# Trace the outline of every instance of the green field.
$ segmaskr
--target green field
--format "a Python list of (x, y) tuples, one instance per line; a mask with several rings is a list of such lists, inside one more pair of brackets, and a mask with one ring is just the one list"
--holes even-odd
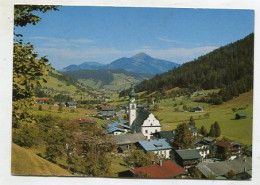
[[(159, 118), (162, 125), (162, 130), (171, 130), (176, 128), (178, 124), (183, 122), (187, 122), (192, 115), (195, 120), (197, 128), (200, 128), (203, 124), (209, 132), (211, 124), (218, 120), (221, 128), (221, 134), (220, 138), (224, 136), (229, 138), (240, 142), (248, 145), (252, 144), (252, 137), (253, 105), (253, 91), (250, 91), (239, 96), (230, 101), (226, 102), (221, 105), (211, 105), (203, 103), (199, 103), (188, 100), (182, 100), (182, 98), (179, 98), (175, 101), (170, 99), (161, 101), (159, 105), (160, 110), (153, 113)], [(204, 112), (199, 113), (191, 112), (183, 112), (182, 107), (184, 105), (180, 105), (179, 106), (180, 102), (188, 106), (197, 105), (201, 105), (205, 107)], [(246, 119), (236, 120), (234, 119), (236, 113), (244, 113), (247, 115)], [(246, 107), (246, 110), (239, 110), (233, 113), (232, 108), (243, 108)], [(176, 103), (179, 110), (179, 112), (175, 112), (176, 107), (172, 106)], [(210, 114), (208, 118), (204, 116), (206, 113)]]
[(13, 176), (14, 175), (46, 175), (67, 176), (71, 176), (73, 175), (66, 170), (42, 158), (38, 156), (33, 152), (29, 150), (23, 148), (15, 144), (12, 144), (12, 163), (11, 167)]
[[(71, 108), (64, 107), (62, 108), (63, 110), (62, 112), (58, 112), (58, 106), (53, 106), (51, 105), (52, 110), (49, 110), (49, 105), (42, 105), (43, 110), (41, 111), (38, 110), (38, 106), (41, 104), (36, 104), (31, 111), (32, 111), (34, 115), (43, 115), (50, 114), (54, 116), (57, 116), (62, 118), (69, 119), (69, 120), (82, 117), (86, 117), (86, 116), (86, 114), (97, 114), (97, 112), (96, 110), (81, 108), (72, 109), (76, 112), (72, 113), (70, 112), (71, 110)], [(88, 117), (94, 119), (99, 125), (105, 122), (106, 121), (95, 117), (89, 116), (87, 116)]]
[(116, 156), (114, 157), (113, 157), (111, 166), (110, 170), (111, 168), (111, 176), (114, 177), (118, 177), (118, 172), (129, 170), (129, 168), (127, 167), (125, 162), (124, 162), (122, 157)]

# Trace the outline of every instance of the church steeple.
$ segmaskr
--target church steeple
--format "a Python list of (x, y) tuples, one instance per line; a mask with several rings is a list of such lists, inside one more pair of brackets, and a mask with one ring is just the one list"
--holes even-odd
[(136, 94), (134, 91), (134, 88), (132, 83), (131, 86), (131, 90), (129, 94), (129, 99), (130, 97), (129, 104), (129, 126), (131, 126), (133, 122), (136, 118), (136, 113), (137, 115), (136, 110), (136, 104), (135, 100)]

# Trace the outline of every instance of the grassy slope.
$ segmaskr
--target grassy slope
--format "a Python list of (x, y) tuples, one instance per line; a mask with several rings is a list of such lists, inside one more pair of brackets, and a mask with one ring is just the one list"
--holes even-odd
[(71, 176), (71, 174), (67, 171), (52, 163), (38, 156), (29, 150), (23, 148), (15, 144), (12, 144), (12, 174), (17, 175), (46, 175), (67, 176)]
[[(54, 116), (57, 116), (68, 119), (73, 119), (83, 117), (87, 114), (96, 114), (97, 112), (98, 111), (82, 108), (80, 108), (72, 109), (76, 111), (73, 113), (70, 112), (71, 108), (63, 107), (62, 109), (64, 110), (60, 113), (59, 111), (58, 113), (58, 106), (51, 106), (52, 109), (51, 110), (47, 109), (49, 108), (49, 105), (42, 105), (43, 110), (41, 111), (38, 110), (38, 106), (41, 104), (36, 104), (33, 108), (32, 110), (33, 114), (37, 115), (41, 115), (50, 114)], [(98, 124), (101, 124), (105, 122), (106, 121), (101, 119), (95, 118), (90, 116), (90, 118), (91, 118), (97, 121)]]
[[(203, 103), (192, 102), (191, 100), (175, 100), (177, 101), (168, 100), (161, 102), (160, 105), (161, 110), (153, 113), (161, 120), (163, 130), (170, 130), (175, 128), (180, 123), (184, 122), (188, 122), (190, 116), (194, 116), (197, 128), (200, 128), (203, 124), (209, 132), (211, 124), (218, 120), (221, 128), (221, 136), (219, 137), (225, 136), (231, 139), (236, 140), (244, 144), (252, 144), (252, 129), (253, 97), (253, 93), (254, 92), (250, 91), (239, 96), (221, 105), (210, 105)], [(202, 105), (206, 108), (203, 113), (183, 112), (175, 112), (173, 106), (176, 102), (178, 104), (181, 102), (188, 106), (195, 105)], [(247, 115), (247, 119), (234, 120), (235, 114), (237, 113), (244, 113)], [(245, 110), (240, 110), (236, 112), (232, 112), (232, 108), (246, 107), (244, 106), (249, 105)], [(209, 118), (205, 118), (204, 115), (209, 112)], [(178, 105), (179, 109), (182, 110), (182, 105)]]

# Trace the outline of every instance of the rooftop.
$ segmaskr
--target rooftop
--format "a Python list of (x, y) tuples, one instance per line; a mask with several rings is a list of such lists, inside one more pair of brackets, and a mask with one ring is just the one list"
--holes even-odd
[(175, 150), (175, 151), (183, 160), (196, 159), (200, 159), (201, 157), (201, 156), (197, 150), (195, 149), (187, 149), (183, 150)]
[(155, 139), (151, 140), (147, 140), (141, 141), (138, 142), (146, 152), (160, 150), (170, 149), (172, 148), (166, 140), (167, 139)]
[(116, 142), (117, 145), (128, 144), (135, 143), (141, 140), (144, 140), (145, 138), (145, 136), (141, 133), (133, 133), (135, 134), (128, 133), (130, 134), (116, 135), (112, 135), (112, 136)]
[(202, 162), (204, 163), (199, 163), (198, 168), (204, 175), (205, 176), (207, 177), (212, 174), (216, 176), (220, 176), (225, 175), (231, 170), (234, 170), (237, 174), (240, 173), (249, 171), (249, 174), (252, 169), (252, 159), (253, 158), (249, 157), (244, 159), (242, 158), (237, 158), (231, 161), (225, 161), (210, 163)]
[(154, 164), (147, 166), (142, 167), (131, 170), (131, 172), (137, 175), (141, 173), (144, 174), (148, 175), (151, 178), (171, 178), (182, 174), (186, 174), (186, 172), (184, 169), (174, 162), (170, 160), (168, 160), (162, 162), (162, 166), (158, 165), (159, 164)]

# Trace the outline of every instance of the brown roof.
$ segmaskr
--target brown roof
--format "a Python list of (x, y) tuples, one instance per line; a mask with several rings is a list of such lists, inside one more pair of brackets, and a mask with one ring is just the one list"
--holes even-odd
[(186, 174), (186, 170), (184, 170), (184, 169), (174, 162), (170, 160), (168, 160), (162, 162), (162, 166), (158, 165), (159, 164), (154, 164), (147, 166), (142, 167), (131, 170), (131, 172), (137, 175), (144, 174), (148, 175), (148, 177), (153, 178), (171, 178), (182, 174)]
[(72, 123), (96, 123), (96, 121), (90, 118), (84, 117), (80, 117), (82, 118), (77, 118), (69, 121)]
[(230, 142), (226, 141), (217, 141), (216, 144), (218, 146), (225, 147), (229, 147), (230, 146)]

